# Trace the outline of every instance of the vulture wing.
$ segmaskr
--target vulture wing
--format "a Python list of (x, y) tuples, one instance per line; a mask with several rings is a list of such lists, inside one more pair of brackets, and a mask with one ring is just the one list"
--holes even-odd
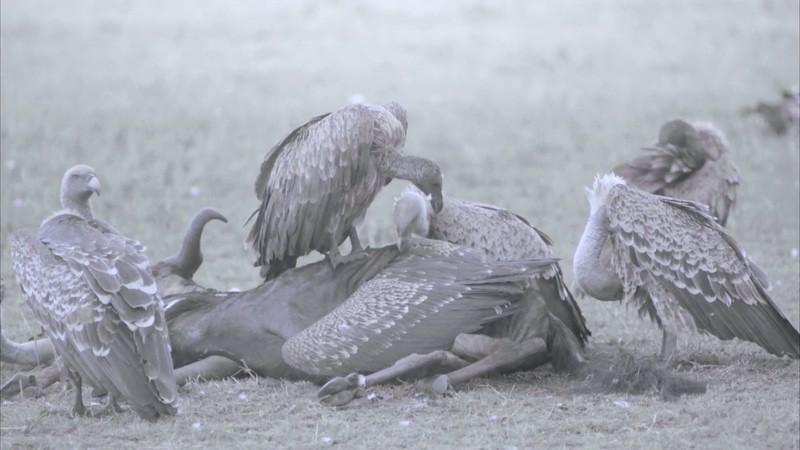
[(154, 420), (160, 415), (174, 413), (177, 393), (162, 302), (156, 291), (156, 284), (147, 269), (147, 261), (140, 243), (107, 231), (104, 227), (96, 228), (80, 217), (70, 214), (59, 214), (46, 221), (40, 229), (38, 240), (27, 231), (15, 234), (12, 250), (16, 275), (37, 318), (41, 321), (58, 352), (68, 365), (92, 385), (123, 396), (143, 418)]
[(750, 260), (737, 242), (707, 214), (705, 207), (697, 203), (652, 195), (624, 185), (617, 185), (610, 190), (606, 204), (612, 245), (612, 264), (624, 287), (626, 296), (633, 299), (661, 320), (681, 320), (689, 327), (704, 331), (726, 340), (736, 337), (756, 343), (774, 354), (800, 358), (800, 334), (779, 310), (767, 292), (769, 287), (766, 275)]
[(363, 285), (338, 308), (285, 343), (282, 354), (287, 363), (309, 374), (327, 376), (342, 376), (354, 372), (372, 372), (388, 367), (399, 359), (413, 353), (425, 353), (438, 349), (449, 349), (458, 334), (478, 331), (482, 325), (514, 313), (516, 304), (523, 296), (530, 274), (552, 264), (553, 258), (530, 261), (496, 262), (479, 252), (440, 241), (414, 240), (411, 248), (375, 277)]
[(256, 193), (262, 204), (253, 214), (256, 219), (247, 238), (259, 255), (256, 265), (264, 265), (273, 260), (302, 256), (313, 250), (326, 251), (329, 244), (326, 236), (335, 233), (342, 234), (363, 212), (382, 186), (375, 164), (369, 156), (373, 141), (375, 120), (368, 107), (363, 105), (352, 105), (336, 112), (316, 117), (295, 130), (272, 149), (262, 164), (255, 186)]

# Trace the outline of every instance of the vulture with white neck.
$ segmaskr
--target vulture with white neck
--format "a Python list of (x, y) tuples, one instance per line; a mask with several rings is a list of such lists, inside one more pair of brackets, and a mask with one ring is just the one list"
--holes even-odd
[[(674, 356), (678, 331), (685, 330), (705, 332), (724, 340), (736, 338), (756, 343), (772, 354), (800, 359), (800, 333), (778, 308), (768, 293), (769, 283), (765, 274), (747, 256), (740, 244), (708, 214), (706, 207), (698, 203), (650, 194), (630, 186), (620, 177), (611, 174), (596, 178), (593, 188), (587, 190), (590, 207), (590, 215), (574, 257), (575, 278), (587, 294), (602, 300), (627, 300), (638, 308), (640, 315), (649, 315), (663, 331), (661, 358), (668, 361)], [(607, 244), (610, 249), (610, 263), (606, 263), (600, 253)]]

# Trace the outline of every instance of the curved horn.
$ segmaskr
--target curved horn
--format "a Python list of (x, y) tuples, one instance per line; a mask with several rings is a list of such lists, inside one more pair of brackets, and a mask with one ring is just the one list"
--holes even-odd
[(42, 338), (35, 340), (22, 343), (13, 342), (6, 337), (4, 333), (0, 332), (0, 359), (4, 362), (35, 366), (42, 364), (50, 364), (54, 359), (54, 350), (52, 344), (48, 338)]
[(220, 212), (213, 208), (204, 208), (193, 217), (186, 231), (182, 247), (178, 255), (173, 256), (164, 260), (163, 263), (170, 266), (172, 272), (186, 279), (191, 279), (194, 274), (202, 263), (203, 259), (202, 253), (200, 247), (200, 242), (204, 226), (210, 221), (215, 219), (227, 223), (227, 220)]

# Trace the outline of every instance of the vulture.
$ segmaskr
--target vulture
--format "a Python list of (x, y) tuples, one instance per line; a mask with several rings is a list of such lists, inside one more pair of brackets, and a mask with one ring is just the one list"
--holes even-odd
[(736, 190), (741, 181), (738, 169), (729, 161), (727, 156), (729, 144), (723, 133), (710, 123), (690, 122), (680, 119), (667, 121), (661, 128), (657, 144), (653, 147), (643, 149), (646, 153), (630, 162), (619, 165), (613, 169), (613, 173), (623, 178), (631, 185), (650, 193), (683, 199), (707, 205), (718, 223), (725, 226), (729, 213), (736, 201)]
[(309, 375), (324, 377), (344, 376), (354, 372), (372, 373), (393, 365), (398, 360), (414, 353), (420, 354), (450, 349), (459, 334), (477, 332), (485, 325), (516, 313), (524, 296), (531, 274), (548, 269), (555, 260), (550, 259), (498, 262), (478, 251), (441, 241), (417, 238), (409, 243), (407, 251), (396, 257), (391, 264), (374, 277), (360, 286), (345, 302), (313, 324), (286, 341), (282, 348), (282, 355), (287, 364)]
[[(437, 213), (429, 207), (422, 192), (410, 186), (395, 201), (394, 215), (399, 239), (398, 246), (402, 252), (406, 246), (410, 236), (417, 235), (475, 249), (498, 261), (507, 261), (543, 258), (553, 258), (552, 239), (521, 216), (501, 207), (465, 201), (449, 197), (444, 198), (442, 209)], [(537, 273), (532, 281), (532, 286), (544, 301), (549, 312), (559, 318), (583, 344), (591, 334), (578, 305), (564, 282), (560, 265), (556, 263)]]
[[(433, 209), (439, 211), (442, 206), (442, 174), (438, 165), (431, 160), (402, 154), (407, 127), (406, 110), (395, 101), (381, 106), (360, 104), (349, 105), (335, 112), (317, 116), (293, 131), (269, 151), (262, 164), (255, 185), (256, 196), (262, 203), (249, 219), (255, 219), (247, 239), (258, 255), (255, 265), (262, 266), (261, 274), (268, 280), (296, 265), (296, 259), (314, 250), (325, 253), (334, 268), (346, 258), (364, 256), (356, 230), (368, 208), (383, 186), (395, 178), (409, 180), (430, 196)], [(339, 245), (349, 236), (352, 251), (344, 258), (339, 252)]]
[(108, 392), (108, 406), (116, 407), (116, 399), (126, 399), (141, 418), (155, 422), (160, 416), (176, 414), (177, 391), (162, 301), (157, 292), (155, 281), (148, 270), (148, 261), (139, 242), (125, 237), (106, 223), (94, 217), (89, 202), (93, 193), (100, 194), (100, 183), (93, 168), (80, 164), (64, 173), (61, 189), (61, 202), (64, 209), (44, 221), (37, 236), (26, 230), (15, 232), (11, 249), (14, 272), (35, 318), (41, 323), (76, 387), (76, 396), (73, 413), (86, 414), (82, 399), (82, 382), (87, 382), (94, 390)]
[(782, 99), (776, 103), (760, 102), (754, 107), (749, 107), (744, 109), (744, 114), (759, 114), (773, 132), (778, 135), (782, 135), (786, 134), (790, 127), (800, 122), (800, 86), (795, 86), (794, 88), (782, 90)]
[[(637, 307), (641, 316), (648, 315), (663, 331), (661, 359), (667, 361), (674, 357), (677, 335), (680, 330), (701, 331), (725, 340), (736, 338), (756, 343), (772, 354), (800, 359), (800, 334), (778, 308), (768, 293), (769, 283), (766, 274), (749, 259), (741, 246), (708, 212), (706, 206), (695, 202), (650, 194), (629, 185), (620, 177), (609, 174), (596, 179), (592, 189), (587, 189), (590, 215), (574, 257), (575, 278), (586, 293), (602, 300), (626, 300)], [(607, 243), (610, 248), (610, 264), (604, 262), (601, 253)]]

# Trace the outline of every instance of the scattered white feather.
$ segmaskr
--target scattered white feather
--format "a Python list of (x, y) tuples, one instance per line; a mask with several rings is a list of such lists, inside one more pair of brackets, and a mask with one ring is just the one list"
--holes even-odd
[(412, 423), (408, 420), (401, 420), (400, 422), (399, 420), (399, 425), (402, 427), (407, 427)]
[(195, 431), (199, 431), (203, 428), (202, 427), (201, 423), (197, 422), (196, 422), (192, 424), (192, 429)]
[(190, 194), (194, 197), (198, 197), (201, 193), (201, 189), (199, 186), (193, 185), (190, 189)]
[(624, 409), (627, 409), (631, 407), (631, 405), (629, 402), (622, 400), (618, 400), (613, 402), (614, 405)]

